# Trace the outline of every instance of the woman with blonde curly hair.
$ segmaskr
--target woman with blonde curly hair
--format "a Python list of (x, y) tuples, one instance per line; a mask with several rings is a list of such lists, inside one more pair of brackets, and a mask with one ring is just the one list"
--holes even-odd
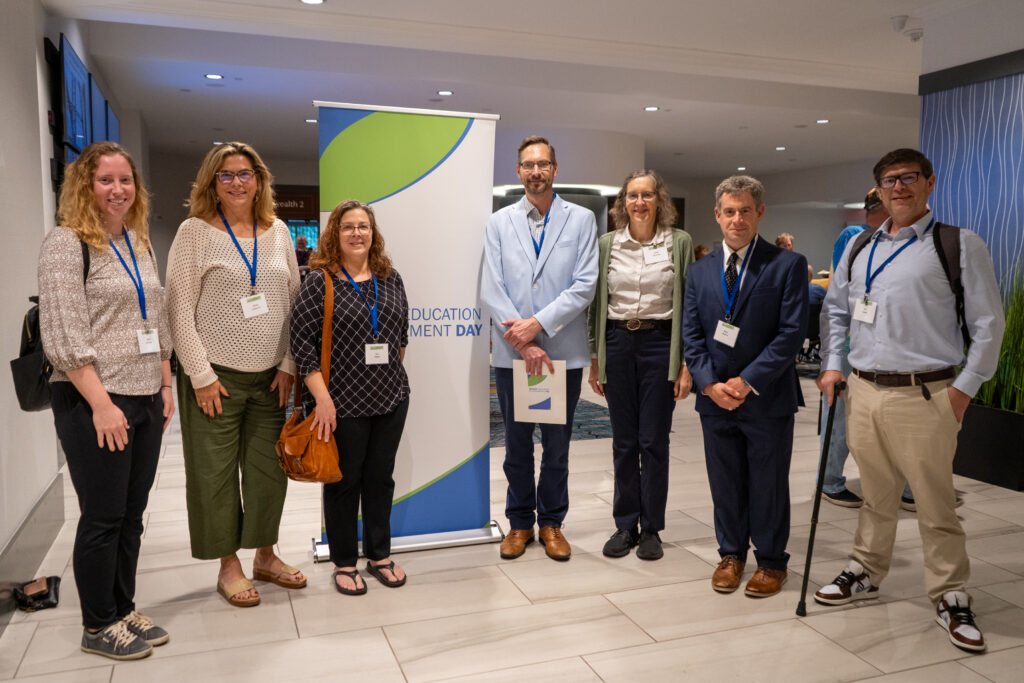
[(256, 547), (252, 577), (286, 588), (303, 588), (307, 580), (300, 570), (285, 563), (274, 553), (287, 486), (275, 449), (294, 375), (294, 365), (288, 352), (288, 327), (291, 305), (299, 286), (299, 272), (289, 230), (274, 214), (273, 179), (264, 162), (249, 144), (229, 141), (208, 151), (191, 190), (188, 219), (180, 225), (171, 248), (167, 274), (167, 303), (181, 369), (177, 377), (186, 477), (186, 490), (192, 556), (201, 559), (220, 559), (217, 590), (233, 606), (246, 607), (258, 604), (261, 597), (242, 569), (237, 550)]
[(607, 398), (613, 434), (614, 501), (613, 512), (616, 530), (602, 549), (607, 557), (623, 557), (636, 545), (638, 558), (652, 561), (664, 556), (659, 532), (664, 529), (668, 485), (669, 435), (675, 402), (688, 397), (692, 381), (683, 358), (681, 339), (682, 304), (687, 269), (694, 256), (691, 238), (685, 231), (674, 228), (677, 213), (662, 178), (652, 170), (640, 170), (627, 176), (610, 211), (616, 228), (599, 239), (599, 268), (597, 290), (588, 314), (588, 335), (593, 358), (588, 381), (595, 392)]
[(39, 261), (40, 323), (44, 351), (52, 365), (51, 400), (57, 434), (63, 448), (81, 512), (73, 552), (74, 573), (83, 617), (82, 651), (121, 660), (136, 659), (150, 655), (153, 647), (169, 641), (168, 633), (134, 609), (135, 577), (143, 528), (142, 517), (155, 476), (163, 432), (174, 412), (170, 365), (171, 337), (164, 309), (157, 267), (149, 245), (146, 189), (130, 155), (114, 142), (90, 144), (66, 170), (60, 194), (59, 225), (44, 238)]
[[(332, 431), (337, 441), (343, 478), (339, 482), (323, 486), (323, 502), (327, 536), (334, 568), (334, 588), (346, 595), (361, 595), (368, 590), (355, 565), (358, 555), (358, 516), (361, 504), (363, 528), (363, 552), (368, 560), (366, 571), (387, 587), (399, 587), (407, 581), (404, 571), (389, 559), (391, 547), (390, 518), (394, 489), (393, 470), (409, 404), (409, 383), (403, 363), (408, 337), (408, 304), (402, 278), (392, 267), (371, 206), (350, 199), (338, 205), (331, 214), (298, 295), (292, 315), (291, 346), (299, 375), (309, 389), (303, 408), (307, 414), (315, 407), (314, 427), (319, 438), (326, 440)], [(327, 277), (331, 281), (334, 293), (329, 385), (321, 372), (321, 347)]]

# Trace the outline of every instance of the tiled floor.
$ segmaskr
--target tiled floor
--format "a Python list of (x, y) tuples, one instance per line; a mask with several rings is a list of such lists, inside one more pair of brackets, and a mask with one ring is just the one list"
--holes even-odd
[[(60, 608), (35, 614), (17, 613), (0, 639), (0, 679), (43, 681), (414, 681), (855, 681), (1024, 681), (1024, 495), (957, 477), (966, 502), (959, 512), (968, 534), (975, 608), (990, 647), (987, 654), (971, 655), (954, 648), (936, 624), (924, 591), (919, 539), (913, 515), (902, 512), (892, 572), (877, 603), (825, 609), (809, 600), (807, 618), (795, 617), (806, 552), (818, 447), (815, 426), (816, 404), (798, 414), (791, 479), (792, 495), (791, 575), (783, 594), (763, 600), (713, 593), (708, 582), (717, 558), (700, 429), (691, 397), (675, 413), (665, 558), (656, 562), (602, 557), (600, 550), (611, 531), (612, 480), (609, 440), (574, 441), (571, 457), (570, 510), (564, 532), (575, 548), (570, 563), (551, 562), (537, 543), (516, 561), (501, 561), (494, 544), (396, 555), (411, 577), (406, 588), (389, 591), (372, 580), (366, 597), (342, 597), (331, 588), (329, 564), (312, 564), (309, 540), (320, 524), (318, 486), (292, 483), (282, 523), (280, 553), (310, 576), (310, 586), (298, 592), (259, 583), (264, 603), (255, 609), (234, 609), (214, 592), (217, 564), (192, 560), (188, 550), (180, 435), (170, 432), (147, 514), (137, 591), (139, 608), (170, 630), (172, 640), (144, 661), (117, 664), (79, 651), (80, 617), (70, 561), (76, 503), (69, 486), (67, 504), (69, 520), (37, 573), (63, 576)], [(811, 573), (811, 591), (839, 572), (856, 527), (856, 511), (822, 504)], [(502, 448), (492, 450), (491, 513), (503, 523)], [(853, 488), (859, 487), (852, 459), (846, 468)], [(815, 401), (811, 384), (805, 379), (805, 395)], [(600, 401), (584, 385), (584, 399)]]

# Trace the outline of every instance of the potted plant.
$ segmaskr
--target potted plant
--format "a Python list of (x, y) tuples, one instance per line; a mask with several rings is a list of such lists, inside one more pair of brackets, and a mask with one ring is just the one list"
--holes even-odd
[(965, 413), (953, 467), (956, 474), (1019, 491), (1024, 489), (1024, 268), (1019, 267), (1005, 299), (1006, 324), (996, 372), (980, 389)]

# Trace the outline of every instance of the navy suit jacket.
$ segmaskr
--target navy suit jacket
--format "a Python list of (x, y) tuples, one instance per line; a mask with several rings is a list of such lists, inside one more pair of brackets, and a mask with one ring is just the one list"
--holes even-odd
[(725, 317), (725, 302), (721, 281), (724, 259), (723, 250), (719, 248), (690, 266), (685, 294), (683, 326), (684, 354), (693, 379), (697, 411), (704, 416), (729, 414), (701, 392), (706, 385), (739, 376), (759, 393), (750, 392), (736, 412), (740, 416), (755, 418), (792, 415), (797, 410), (800, 392), (795, 360), (805, 338), (808, 321), (807, 261), (803, 255), (776, 247), (759, 237), (753, 247), (741, 288), (737, 295), (732, 320), (739, 329), (737, 342), (732, 348), (713, 339), (719, 321)]

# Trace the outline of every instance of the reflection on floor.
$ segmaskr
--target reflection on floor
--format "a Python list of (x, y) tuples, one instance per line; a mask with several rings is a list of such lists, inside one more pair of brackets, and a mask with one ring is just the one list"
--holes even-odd
[[(69, 486), (67, 505), (69, 520), (37, 573), (64, 577), (59, 609), (15, 616), (0, 640), (0, 679), (44, 681), (444, 681), (825, 681), (1020, 681), (1024, 663), (1024, 494), (957, 477), (966, 504), (958, 510), (968, 535), (973, 603), (990, 649), (980, 657), (956, 650), (937, 626), (924, 591), (919, 537), (914, 516), (902, 511), (893, 567), (878, 601), (833, 609), (810, 603), (806, 619), (794, 616), (805, 559), (818, 447), (816, 432), (817, 394), (804, 379), (808, 407), (798, 414), (791, 479), (792, 499), (791, 576), (782, 595), (762, 600), (714, 593), (708, 584), (717, 556), (701, 435), (692, 397), (678, 405), (674, 418), (665, 558), (654, 562), (604, 558), (599, 551), (611, 531), (612, 482), (609, 440), (575, 440), (571, 453), (570, 508), (564, 531), (574, 550), (571, 562), (552, 562), (535, 543), (516, 561), (501, 561), (494, 545), (411, 553), (395, 557), (410, 575), (408, 586), (392, 591), (371, 580), (365, 597), (342, 597), (330, 586), (330, 565), (311, 563), (310, 538), (320, 526), (318, 486), (292, 483), (282, 524), (280, 554), (311, 576), (309, 587), (298, 592), (258, 583), (264, 603), (253, 609), (232, 608), (214, 591), (217, 563), (192, 560), (188, 549), (180, 434), (169, 434), (147, 513), (137, 590), (139, 609), (170, 630), (172, 640), (144, 661), (119, 663), (79, 652), (80, 615), (70, 561), (77, 506)], [(813, 557), (811, 590), (834, 577), (844, 563), (856, 524), (856, 511), (823, 504)], [(491, 513), (503, 523), (502, 448), (492, 448)], [(860, 488), (852, 460), (847, 467), (852, 489)], [(601, 404), (584, 384), (584, 400)]]

